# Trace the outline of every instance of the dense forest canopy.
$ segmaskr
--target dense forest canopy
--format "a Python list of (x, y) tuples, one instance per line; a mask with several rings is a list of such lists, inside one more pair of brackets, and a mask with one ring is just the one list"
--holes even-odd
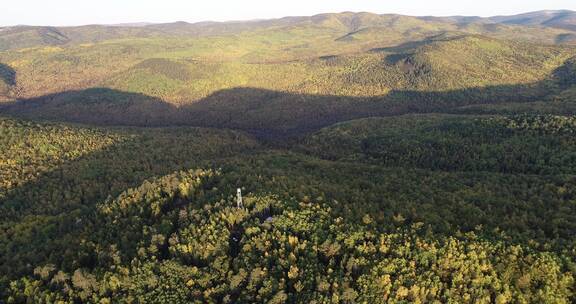
[[(430, 36), (419, 42), (400, 47), (384, 47), (367, 50), (358, 49), (351, 53), (314, 57), (303, 56), (298, 59), (273, 62), (232, 59), (211, 59), (184, 52), (176, 56), (163, 53), (168, 45), (179, 44), (183, 41), (166, 42), (160, 41), (137, 42), (121, 40), (46, 50), (34, 48), (17, 51), (0, 52), (0, 60), (15, 71), (15, 83), (5, 88), (7, 101), (0, 104), (0, 112), (17, 117), (107, 125), (161, 126), (182, 125), (238, 129), (269, 137), (306, 133), (341, 121), (374, 116), (385, 116), (411, 113), (456, 111), (462, 107), (485, 104), (544, 102), (573, 100), (572, 86), (576, 75), (573, 63), (576, 53), (574, 48), (560, 45), (538, 45), (524, 41), (510, 41), (463, 33), (444, 32)], [(198, 45), (173, 46), (178, 49), (195, 50)], [(219, 51), (220, 46), (206, 46), (206, 50)], [(562, 103), (558, 109), (569, 107), (570, 103)]]
[[(415, 17), (361, 13), (328, 14), (239, 23), (159, 24), (142, 26), (16, 27), (0, 29), (0, 303), (576, 303), (576, 33), (572, 12), (563, 11), (491, 18)], [(241, 190), (244, 206), (237, 208), (237, 189)]]

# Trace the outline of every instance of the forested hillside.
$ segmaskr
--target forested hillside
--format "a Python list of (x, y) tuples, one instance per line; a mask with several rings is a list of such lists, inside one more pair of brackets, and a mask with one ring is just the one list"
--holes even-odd
[[(575, 251), (574, 166), (573, 135), (576, 131), (573, 117), (546, 116), (478, 117), (434, 115), (362, 120), (331, 127), (298, 142), (293, 149), (265, 146), (235, 132), (200, 129), (101, 129), (10, 120), (3, 120), (4, 183), (14, 181), (3, 196), (2, 262), (7, 302), (134, 302), (219, 302), (288, 301), (385, 302), (420, 301), (568, 303), (574, 301)], [(241, 187), (245, 195), (243, 209), (236, 209), (235, 188)]]
[(10, 67), (4, 64), (0, 64), (0, 101), (10, 100), (11, 91), (15, 85), (15, 71)]
[[(516, 16), (480, 17), (419, 17), (350, 13), (226, 23), (214, 22), (67, 27), (9, 27), (0, 29), (0, 303), (576, 303), (576, 57), (573, 11), (545, 11)], [(238, 206), (236, 189), (241, 189), (242, 205)]]
[[(415, 45), (381, 49), (353, 54), (275, 63), (210, 62), (201, 60), (152, 58), (141, 61), (105, 80), (101, 87), (66, 91), (0, 104), (0, 111), (21, 117), (100, 124), (152, 126), (183, 125), (242, 129), (257, 134), (296, 134), (326, 126), (339, 121), (372, 116), (393, 115), (414, 112), (437, 112), (477, 104), (517, 103), (558, 100), (572, 95), (571, 90), (575, 76), (572, 60), (576, 54), (572, 48), (536, 45), (461, 34), (443, 34), (428, 38)], [(113, 62), (124, 55), (96, 58), (108, 61), (95, 71), (89, 66), (95, 63), (93, 59), (74, 60), (67, 63), (81, 74), (59, 74), (55, 86), (68, 86), (64, 79), (71, 76), (75, 81), (87, 81), (84, 73), (110, 73), (109, 63), (119, 70), (124, 63)], [(37, 86), (44, 86), (43, 81), (34, 81), (18, 74), (15, 89), (20, 95), (37, 94), (18, 87), (23, 86), (33, 90)], [(43, 68), (62, 64), (49, 54)], [(135, 49), (142, 53), (150, 45)], [(85, 57), (90, 51), (78, 50)], [(571, 104), (570, 100), (560, 107)]]
[(373, 116), (404, 114), (414, 112), (444, 112), (471, 105), (572, 100), (575, 50), (567, 41), (572, 33), (568, 26), (546, 26), (546, 11), (533, 14), (534, 21), (526, 24), (510, 21), (515, 19), (434, 18), (362, 13), (323, 14), (310, 17), (296, 17), (248, 22), (188, 24), (184, 22), (138, 26), (91, 26), (64, 28), (22, 27), (6, 28), (0, 32), (2, 74), (0, 112), (19, 117), (109, 125), (163, 126), (174, 125), (235, 128), (266, 136), (301, 134), (340, 121)]

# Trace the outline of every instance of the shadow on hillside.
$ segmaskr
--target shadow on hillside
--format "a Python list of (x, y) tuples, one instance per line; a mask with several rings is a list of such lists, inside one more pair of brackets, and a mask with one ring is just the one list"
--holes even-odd
[(218, 167), (221, 159), (252, 152), (259, 147), (251, 145), (244, 137), (215, 130), (200, 130), (189, 128), (151, 129), (141, 130), (128, 128), (117, 131), (126, 135), (126, 139), (117, 142), (100, 150), (94, 151), (75, 159), (65, 161), (49, 171), (41, 172), (41, 166), (33, 170), (39, 170), (39, 174), (32, 179), (22, 183), (7, 192), (5, 197), (0, 197), (0, 274), (30, 274), (35, 266), (51, 263), (65, 266), (67, 270), (74, 270), (72, 265), (64, 258), (76, 255), (83, 228), (95, 219), (96, 205), (109, 197), (116, 198), (122, 191), (139, 186), (147, 179), (163, 176), (179, 170)]
[(297, 94), (252, 88), (237, 88), (218, 91), (207, 97), (192, 104), (178, 107), (160, 99), (140, 94), (101, 88), (66, 92), (0, 105), (0, 112), (12, 116), (33, 119), (73, 122), (100, 125), (164, 126), (194, 126), (239, 129), (264, 137), (278, 137), (301, 134), (343, 121), (367, 117), (397, 115), (411, 113), (443, 112), (455, 107), (480, 104), (489, 104), (509, 102), (526, 102), (538, 100), (551, 93), (550, 89), (537, 84), (529, 85), (501, 86), (442, 92), (394, 91), (385, 96), (371, 97), (316, 95)]
[(8, 65), (1, 63), (0, 64), (0, 80), (6, 83), (7, 85), (12, 86), (16, 85), (16, 73), (14, 69)]
[[(384, 96), (366, 97), (297, 94), (252, 88), (238, 88), (219, 91), (193, 104), (178, 107), (155, 97), (103, 88), (64, 92), (1, 105), (0, 112), (18, 117), (108, 125), (159, 126), (182, 125), (239, 129), (264, 137), (273, 137), (303, 134), (338, 122), (365, 117), (420, 113), (440, 112), (467, 105), (535, 101), (559, 90), (561, 79), (571, 79), (570, 69), (555, 72), (554, 80), (531, 84), (497, 86), (440, 92), (394, 91)], [(94, 204), (110, 195), (114, 197), (123, 190), (139, 185), (147, 178), (164, 175), (179, 169), (200, 167), (197, 159), (191, 158), (185, 153), (164, 153), (164, 148), (179, 147), (185, 151), (194, 150), (177, 140), (147, 146), (145, 153), (141, 153), (143, 147), (129, 140), (64, 164), (13, 190), (0, 206), (2, 222), (0, 228), (9, 236), (10, 246), (0, 246), (0, 267), (1, 272), (17, 268), (19, 273), (30, 273), (32, 265), (39, 265), (49, 262), (59, 264), (74, 246), (66, 246), (94, 210)], [(176, 159), (167, 159), (169, 155), (182, 155)], [(300, 170), (305, 173), (310, 168), (304, 166)], [(360, 177), (364, 173), (360, 171), (352, 174)], [(71, 199), (76, 194), (79, 200)]]
[(104, 88), (94, 88), (85, 90), (64, 92), (0, 105), (0, 113), (19, 117), (103, 125), (162, 126), (192, 126), (236, 129), (246, 131), (264, 138), (281, 137), (306, 133), (338, 122), (367, 117), (396, 115), (414, 113), (446, 112), (457, 107), (486, 104), (531, 102), (541, 100), (550, 95), (576, 84), (576, 69), (571, 60), (551, 74), (549, 79), (536, 83), (479, 87), (446, 91), (437, 91), (395, 90), (383, 96), (368, 97), (300, 94), (253, 88), (235, 88), (218, 91), (196, 102), (181, 106), (177, 106), (154, 97)]
[[(30, 275), (34, 267), (48, 263), (62, 266), (66, 258), (74, 255), (73, 251), (77, 250), (81, 232), (84, 226), (92, 217), (95, 206), (109, 195), (113, 196), (153, 175), (142, 168), (131, 168), (125, 164), (132, 162), (132, 158), (125, 157), (133, 146), (129, 141), (90, 154), (75, 160), (70, 160), (49, 171), (40, 173), (37, 177), (9, 190), (5, 198), (0, 200), (0, 272), (12, 279), (24, 275)], [(119, 168), (123, 164), (123, 172), (135, 174), (133, 176), (117, 175), (117, 169), (108, 165), (114, 159)], [(131, 177), (134, 182), (130, 182)]]
[[(382, 52), (403, 53), (408, 52), (410, 53), (414, 51), (414, 49), (436, 42), (441, 41), (446, 41), (455, 40), (461, 38), (465, 36), (470, 36), (467, 34), (456, 32), (443, 32), (426, 38), (422, 40), (405, 42), (395, 46), (388, 47), (374, 48), (369, 51), (376, 53)], [(405, 54), (392, 54), (395, 55), (407, 55)]]

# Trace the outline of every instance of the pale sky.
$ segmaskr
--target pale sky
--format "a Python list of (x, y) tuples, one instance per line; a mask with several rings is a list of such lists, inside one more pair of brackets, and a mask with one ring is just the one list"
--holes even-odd
[(441, 16), (456, 15), (471, 15), (486, 16), (514, 14), (538, 10), (552, 10), (563, 9), (576, 10), (576, 0), (390, 0), (284, 0), (280, 1), (266, 0), (99, 0), (0, 0), (0, 26), (23, 24), (32, 25), (58, 25), (111, 24), (133, 22), (166, 22), (183, 21), (194, 22), (211, 20), (220, 21), (274, 18), (288, 16), (306, 16), (320, 13), (350, 11), (364, 11), (376, 13), (391, 13), (420, 16), (429, 15)]

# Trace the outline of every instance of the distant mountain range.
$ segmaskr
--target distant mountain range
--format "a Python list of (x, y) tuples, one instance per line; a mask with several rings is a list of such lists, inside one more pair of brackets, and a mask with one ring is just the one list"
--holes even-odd
[(558, 11), (541, 11), (509, 16), (500, 16), (488, 18), (488, 20), (496, 23), (511, 24), (522, 25), (541, 26), (572, 30), (576, 30), (576, 12), (567, 10), (562, 10)]
[(120, 39), (130, 37), (183, 36), (192, 37), (236, 34), (247, 31), (258, 30), (267, 30), (280, 27), (308, 25), (325, 25), (333, 22), (334, 27), (346, 27), (351, 32), (374, 27), (390, 26), (394, 27), (398, 23), (406, 22), (410, 23), (427, 22), (442, 27), (456, 27), (462, 31), (483, 30), (497, 32), (501, 30), (497, 25), (541, 27), (567, 31), (558, 33), (557, 42), (562, 43), (573, 43), (576, 39), (576, 12), (567, 10), (557, 11), (540, 11), (508, 16), (498, 16), (485, 18), (464, 16), (442, 17), (416, 17), (388, 14), (380, 15), (368, 13), (354, 13), (348, 12), (336, 14), (322, 14), (309, 17), (288, 17), (277, 19), (245, 21), (217, 22), (202, 22), (194, 23), (180, 22), (156, 24), (144, 22), (108, 25), (90, 25), (70, 27), (35, 26), (17, 26), (0, 28), (0, 51), (4, 50), (45, 45), (64, 45), (69, 44), (95, 42), (112, 39)]

